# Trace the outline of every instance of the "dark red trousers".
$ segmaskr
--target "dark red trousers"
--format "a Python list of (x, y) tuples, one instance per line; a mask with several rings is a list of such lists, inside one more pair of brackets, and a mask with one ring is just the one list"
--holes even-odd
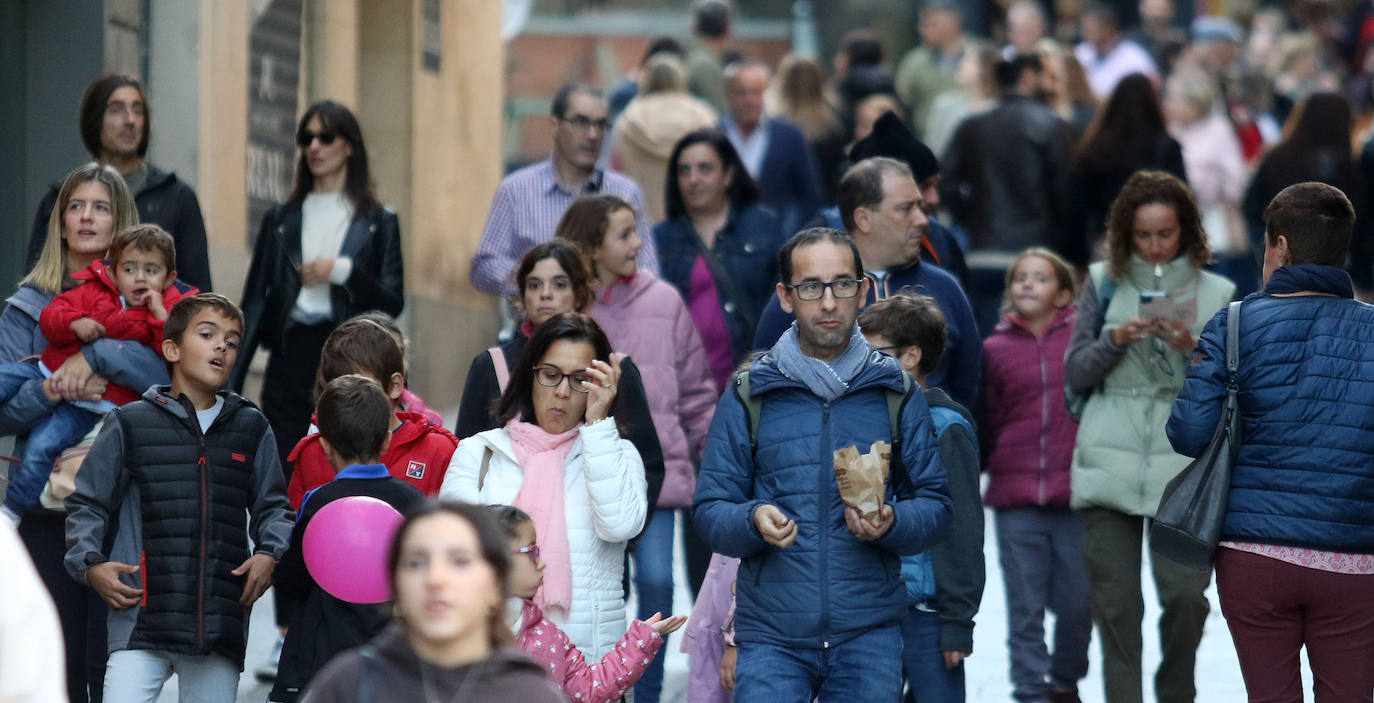
[(1291, 564), (1260, 555), (1223, 548), (1218, 550), (1215, 565), (1220, 604), (1233, 638), (1250, 703), (1303, 703), (1300, 658), (1301, 648), (1307, 647), (1316, 703), (1368, 703), (1374, 699), (1374, 575), (1352, 575), (1327, 572)]

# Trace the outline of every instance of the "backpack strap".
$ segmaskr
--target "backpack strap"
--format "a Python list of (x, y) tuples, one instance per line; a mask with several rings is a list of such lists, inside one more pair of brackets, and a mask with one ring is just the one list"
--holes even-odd
[(891, 445), (891, 457), (889, 465), (889, 483), (892, 487), (893, 493), (899, 497), (914, 497), (914, 488), (906, 471), (902, 454), (903, 436), (901, 425), (901, 414), (907, 401), (911, 396), (917, 386), (910, 374), (903, 371), (903, 388), (901, 392), (891, 389), (886, 390), (886, 401), (889, 414)]
[(487, 350), (493, 361), (493, 367), (497, 380), (499, 393), (503, 394), (509, 382), (510, 376), (510, 371), (503, 352), (500, 346), (493, 346)]
[(757, 449), (757, 439), (760, 422), (762, 398), (750, 395), (749, 371), (745, 369), (738, 372), (735, 377), (735, 393), (744, 408), (749, 427), (750, 446), (751, 456)]
[(1100, 317), (1094, 332), (1093, 339), (1099, 338), (1104, 325), (1108, 307), (1118, 286), (1118, 282), (1105, 275), (1105, 267), (1100, 279), (1093, 278), (1094, 286), (1098, 292)]

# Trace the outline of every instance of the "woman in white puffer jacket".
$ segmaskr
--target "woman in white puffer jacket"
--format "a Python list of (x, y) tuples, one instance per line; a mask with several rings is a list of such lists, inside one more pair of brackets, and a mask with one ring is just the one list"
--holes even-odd
[(535, 601), (592, 661), (600, 660), (626, 632), (623, 581), (625, 543), (641, 531), (647, 512), (646, 483), (640, 454), (622, 435), (613, 416), (620, 369), (606, 336), (591, 318), (579, 313), (565, 313), (550, 319), (536, 330), (525, 348), (500, 402), (496, 413), (505, 426), (463, 439), (453, 455), (439, 497), (476, 503), (516, 505), (533, 517), (541, 542), (537, 546), (547, 567)]

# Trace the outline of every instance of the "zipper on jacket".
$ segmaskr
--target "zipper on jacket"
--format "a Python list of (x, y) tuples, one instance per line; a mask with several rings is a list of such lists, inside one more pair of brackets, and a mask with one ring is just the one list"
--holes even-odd
[(1047, 437), (1050, 427), (1049, 397), (1050, 393), (1047, 366), (1043, 339), (1036, 340), (1039, 356), (1042, 388), (1041, 392), (1042, 419), (1039, 443), (1038, 505), (1045, 505), (1047, 461), (1046, 453), (1047, 445)]
[(828, 512), (830, 508), (832, 487), (836, 485), (833, 472), (833, 459), (830, 448), (831, 444), (829, 419), (831, 402), (822, 403), (822, 423), (820, 445), (820, 458), (818, 475), (820, 483), (820, 499), (818, 503), (818, 517), (817, 521), (819, 549), (819, 579), (821, 600), (820, 635), (824, 648), (828, 649), (829, 622), (830, 614), (828, 603), (828, 554), (829, 528)]
[(198, 468), (200, 487), (200, 541), (197, 610), (197, 648), (203, 651), (205, 647), (205, 587), (208, 534), (207, 518), (208, 502), (208, 463), (206, 458), (204, 441), (202, 436), (201, 449), (201, 455), (198, 462)]

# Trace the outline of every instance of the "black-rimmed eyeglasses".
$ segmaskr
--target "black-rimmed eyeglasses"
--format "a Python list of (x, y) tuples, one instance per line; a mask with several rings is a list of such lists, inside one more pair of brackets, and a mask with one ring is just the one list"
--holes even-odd
[(825, 290), (829, 289), (836, 299), (846, 299), (855, 297), (858, 293), (862, 283), (862, 279), (838, 279), (830, 282), (806, 281), (797, 284), (785, 285), (802, 301), (813, 301), (821, 299), (824, 295)]
[(594, 383), (593, 376), (583, 371), (579, 371), (571, 373), (564, 373), (559, 369), (550, 365), (538, 365), (533, 367), (535, 378), (540, 385), (551, 388), (558, 387), (565, 378), (569, 380), (571, 389), (576, 392), (587, 393), (589, 388), (586, 384)]

